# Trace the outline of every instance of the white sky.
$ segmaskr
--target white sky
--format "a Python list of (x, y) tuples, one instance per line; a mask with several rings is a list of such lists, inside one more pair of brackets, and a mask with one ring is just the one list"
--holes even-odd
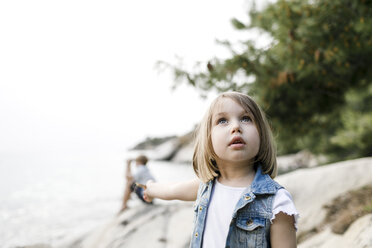
[(216, 55), (224, 56), (228, 52), (214, 43), (215, 39), (238, 39), (242, 35), (232, 28), (229, 20), (233, 17), (245, 18), (247, 6), (244, 0), (195, 0), (179, 1), (161, 0), (153, 1), (147, 0), (135, 1), (69, 0), (60, 1), (50, 0), (10, 0), (0, 2), (0, 153), (23, 152), (44, 152), (67, 149), (80, 151), (87, 147), (93, 151), (102, 149), (125, 150), (148, 136), (160, 136), (186, 133), (200, 120), (210, 101), (201, 100), (197, 91), (187, 85), (171, 92), (172, 78), (170, 71), (160, 74), (153, 68), (156, 60), (174, 61), (175, 55), (182, 57), (191, 64), (198, 60), (205, 60)]

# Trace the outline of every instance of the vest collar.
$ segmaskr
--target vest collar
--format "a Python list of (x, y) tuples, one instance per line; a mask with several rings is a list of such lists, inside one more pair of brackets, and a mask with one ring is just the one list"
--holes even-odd
[[(268, 174), (263, 174), (261, 165), (260, 164), (257, 168), (255, 176), (253, 181), (250, 188), (249, 186), (243, 193), (249, 195), (250, 191), (251, 192), (255, 194), (274, 194), (276, 193), (278, 189), (282, 188), (279, 184), (274, 181)], [(213, 179), (206, 183), (206, 189), (204, 190), (211, 190), (215, 182), (216, 178)]]
[(261, 165), (259, 165), (256, 172), (255, 177), (251, 185), (251, 189), (252, 193), (257, 194), (275, 194), (280, 187), (268, 174), (263, 174), (262, 171)]

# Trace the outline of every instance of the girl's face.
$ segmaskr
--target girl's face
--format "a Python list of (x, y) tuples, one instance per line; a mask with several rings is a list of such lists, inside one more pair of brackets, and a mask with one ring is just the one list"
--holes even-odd
[(236, 163), (250, 163), (258, 153), (260, 142), (259, 134), (253, 119), (253, 115), (249, 112), (245, 111), (243, 107), (230, 98), (222, 98), (216, 105), (212, 115), (211, 134), (212, 145), (215, 153), (218, 157), (216, 160), (219, 166), (221, 162)]

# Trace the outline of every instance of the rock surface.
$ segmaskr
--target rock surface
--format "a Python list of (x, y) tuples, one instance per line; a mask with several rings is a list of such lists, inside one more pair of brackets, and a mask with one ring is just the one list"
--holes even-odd
[(181, 163), (192, 163), (192, 159), (194, 151), (194, 143), (190, 143), (183, 146), (176, 152), (174, 157), (172, 158), (172, 162)]
[(363, 158), (359, 159), (341, 162), (309, 169), (301, 169), (278, 177), (277, 181), (285, 187), (291, 193), (296, 205), (296, 207), (300, 214), (299, 225), (299, 234), (310, 231), (322, 223), (325, 217), (326, 211), (323, 206), (330, 202), (335, 198), (346, 192), (360, 188), (367, 185), (372, 184), (372, 158)]
[(178, 138), (175, 138), (171, 139), (158, 146), (152, 151), (151, 158), (155, 160), (163, 160), (168, 161), (172, 159), (177, 152), (180, 147), (181, 146), (180, 141)]
[(25, 246), (15, 247), (18, 248), (52, 248), (52, 247), (46, 244), (34, 244), (36, 245)]
[(344, 248), (351, 248), (349, 247), (358, 248), (372, 248), (372, 214), (369, 214), (362, 217), (355, 221), (343, 235), (338, 235), (331, 232), (330, 228), (326, 228), (325, 230), (309, 239), (304, 242), (297, 247), (301, 248), (327, 248), (331, 247)]
[(306, 150), (304, 150), (297, 153), (277, 157), (278, 172), (281, 174), (287, 172), (295, 170), (301, 168), (306, 168), (315, 167), (326, 162), (326, 158), (323, 156), (316, 156), (310, 152)]
[(174, 204), (157, 205), (151, 206), (145, 205), (141, 205), (134, 209), (129, 209), (103, 226), (94, 231), (79, 243), (75, 243), (74, 248), (119, 248), (124, 247), (159, 248), (188, 247), (192, 228), (193, 216), (192, 203), (172, 203)]

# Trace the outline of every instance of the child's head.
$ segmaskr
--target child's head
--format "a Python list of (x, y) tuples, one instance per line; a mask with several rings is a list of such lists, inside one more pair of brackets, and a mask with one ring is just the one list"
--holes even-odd
[(228, 92), (220, 95), (213, 101), (203, 119), (199, 125), (197, 132), (195, 148), (193, 158), (193, 167), (198, 177), (203, 181), (208, 181), (219, 175), (219, 170), (216, 161), (217, 156), (214, 150), (211, 137), (212, 123), (212, 117), (214, 113), (223, 99), (230, 99), (239, 104), (247, 113), (251, 113), (253, 117), (253, 121), (259, 134), (259, 147), (258, 152), (254, 159), (255, 166), (261, 164), (263, 173), (268, 174), (273, 178), (276, 176), (276, 150), (270, 127), (264, 114), (252, 98), (244, 94), (236, 92)]
[(146, 165), (148, 161), (148, 158), (147, 157), (143, 155), (139, 155), (135, 160), (137, 164), (142, 165)]

